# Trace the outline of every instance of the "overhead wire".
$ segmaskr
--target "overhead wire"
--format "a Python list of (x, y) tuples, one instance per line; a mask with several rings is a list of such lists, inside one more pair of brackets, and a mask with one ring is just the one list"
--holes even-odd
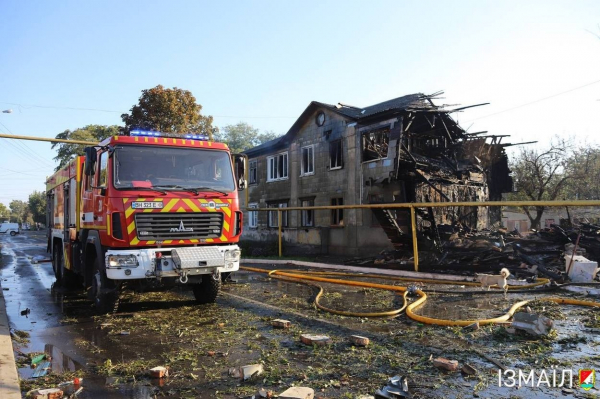
[[(3, 139), (12, 146), (17, 149), (22, 149), (21, 153), (29, 157), (33, 157), (41, 165), (45, 167), (53, 167), (53, 165), (45, 159), (40, 156), (34, 151), (25, 143), (18, 141), (20, 140), (13, 141), (15, 142), (9, 141), (12, 139)], [(4, 123), (0, 122), (0, 126), (2, 126), (6, 129), (9, 134), (13, 134), (12, 132)]]

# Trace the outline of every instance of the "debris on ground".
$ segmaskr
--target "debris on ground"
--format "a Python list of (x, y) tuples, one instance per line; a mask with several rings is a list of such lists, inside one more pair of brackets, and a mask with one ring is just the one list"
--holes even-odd
[(304, 387), (291, 387), (279, 395), (279, 399), (314, 399), (314, 391), (312, 388)]
[(273, 398), (274, 395), (273, 392), (264, 388), (260, 388), (257, 394), (253, 396), (253, 399), (266, 398), (268, 399)]
[(167, 368), (163, 366), (156, 366), (158, 367), (151, 368), (149, 371), (151, 377), (154, 378), (162, 378), (167, 377), (169, 376), (169, 372)]
[(47, 389), (38, 389), (32, 392), (32, 395), (33, 399), (59, 399), (63, 398), (64, 393), (61, 389), (57, 388), (51, 388)]
[(262, 364), (255, 364), (251, 365), (243, 366), (240, 369), (240, 374), (244, 381), (245, 381), (260, 375), (264, 372), (264, 368)]
[(465, 363), (461, 369), (462, 372), (467, 375), (475, 375), (477, 374), (477, 370), (472, 366), (466, 363)]
[(51, 362), (49, 361), (44, 360), (37, 365), (31, 377), (34, 378), (38, 378), (47, 375), (51, 368)]
[(554, 324), (553, 320), (541, 315), (522, 312), (518, 312), (513, 317), (512, 328), (524, 331), (532, 335), (537, 336), (548, 335)]
[(306, 344), (307, 345), (313, 345), (324, 346), (332, 343), (332, 341), (330, 337), (324, 335), (306, 334), (302, 334), (300, 337), (302, 343)]
[(287, 320), (280, 319), (276, 319), (272, 321), (272, 326), (276, 328), (290, 328), (291, 324), (291, 322)]
[(354, 345), (363, 347), (368, 346), (370, 341), (369, 338), (357, 335), (352, 335), (351, 337), (350, 335), (350, 340)]
[(439, 357), (435, 359), (433, 359), (433, 365), (438, 368), (453, 372), (458, 370), (458, 361), (454, 360), (450, 360), (443, 358)]
[(382, 388), (377, 390), (375, 394), (375, 399), (386, 399), (403, 398), (407, 398), (411, 397), (408, 390), (408, 386), (406, 377), (397, 375), (397, 376), (392, 377), (388, 380), (387, 385)]

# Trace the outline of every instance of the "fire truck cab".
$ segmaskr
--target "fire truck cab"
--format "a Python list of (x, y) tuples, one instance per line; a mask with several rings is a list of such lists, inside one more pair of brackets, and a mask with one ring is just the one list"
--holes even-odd
[(191, 286), (197, 301), (201, 303), (213, 302), (220, 291), (222, 275), (238, 270), (241, 253), (237, 244), (242, 231), (242, 214), (239, 208), (238, 192), (246, 188), (246, 158), (242, 155), (232, 155), (225, 144), (208, 141), (206, 137), (192, 135), (173, 137), (151, 131), (132, 131), (130, 136), (114, 136), (95, 146), (86, 148), (85, 153), (57, 172), (47, 182), (48, 212), (48, 244), (57, 281), (64, 287), (84, 287), (100, 312), (106, 312), (116, 308), (121, 290), (126, 287), (138, 291), (165, 289), (181, 283)]

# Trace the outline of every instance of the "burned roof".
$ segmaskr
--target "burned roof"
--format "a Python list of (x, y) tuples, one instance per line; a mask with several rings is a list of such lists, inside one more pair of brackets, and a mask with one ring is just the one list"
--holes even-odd
[(340, 103), (336, 105), (312, 101), (291, 127), (285, 135), (245, 151), (248, 156), (257, 156), (267, 152), (275, 151), (285, 148), (304, 124), (307, 118), (311, 117), (317, 109), (325, 109), (338, 114), (354, 122), (360, 122), (365, 119), (376, 117), (380, 114), (396, 111), (426, 111), (436, 110), (441, 111), (440, 107), (435, 106), (431, 100), (437, 93), (433, 95), (427, 95), (420, 93), (417, 93), (403, 96), (365, 107), (357, 107)]

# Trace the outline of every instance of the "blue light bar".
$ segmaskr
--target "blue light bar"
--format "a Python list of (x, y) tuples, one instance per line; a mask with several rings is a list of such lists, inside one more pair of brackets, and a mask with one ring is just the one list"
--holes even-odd
[[(130, 131), (130, 135), (133, 136), (159, 137), (164, 137), (181, 138), (182, 136), (176, 133), (168, 133), (153, 131), (135, 129)], [(202, 140), (206, 141), (209, 140), (209, 137), (205, 135), (195, 134), (190, 134), (183, 135), (183, 138), (197, 140)]]

